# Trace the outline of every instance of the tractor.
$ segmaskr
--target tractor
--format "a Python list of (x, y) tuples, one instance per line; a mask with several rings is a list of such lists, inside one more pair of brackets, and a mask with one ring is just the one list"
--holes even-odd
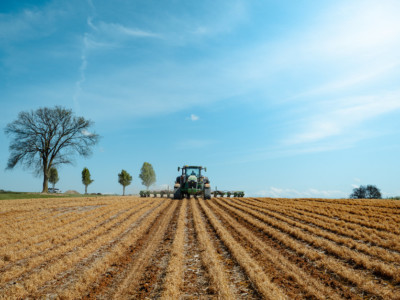
[(178, 172), (182, 171), (181, 175), (177, 177), (175, 182), (174, 189), (174, 199), (182, 199), (185, 197), (189, 199), (192, 195), (195, 197), (201, 196), (205, 199), (211, 199), (211, 188), (210, 183), (208, 178), (202, 175), (202, 170), (207, 171), (207, 169), (200, 166), (189, 166), (185, 165), (182, 168), (178, 167)]

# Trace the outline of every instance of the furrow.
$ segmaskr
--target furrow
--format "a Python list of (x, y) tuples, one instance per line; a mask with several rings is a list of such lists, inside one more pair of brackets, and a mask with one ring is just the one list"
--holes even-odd
[(183, 267), (185, 251), (184, 250), (185, 233), (187, 206), (187, 200), (185, 199), (182, 204), (179, 215), (175, 238), (172, 246), (172, 250), (171, 257), (169, 261), (168, 266), (167, 273), (164, 285), (165, 288), (162, 297), (172, 299), (178, 299), (182, 296), (183, 276)]
[(229, 233), (217, 220), (213, 212), (211, 212), (209, 208), (204, 205), (203, 201), (199, 201), (201, 206), (205, 212), (210, 222), (217, 232), (219, 236), (224, 243), (229, 249), (234, 257), (245, 271), (259, 292), (267, 299), (287, 299), (287, 296), (276, 286), (272, 283), (270, 278), (263, 271), (256, 261), (253, 260), (242, 246), (237, 242), (234, 239)]
[(169, 202), (168, 200), (169, 204), (169, 208), (167, 209), (155, 231), (151, 236), (147, 243), (142, 249), (142, 250), (134, 262), (129, 268), (129, 272), (115, 294), (113, 296), (114, 299), (123, 299), (130, 298), (134, 296), (136, 292), (137, 283), (142, 275), (143, 272), (148, 263), (150, 258), (161, 242), (164, 235), (173, 215), (173, 214), (177, 207), (178, 201)]
[(398, 294), (389, 287), (375, 282), (372, 276), (368, 276), (362, 271), (354, 269), (336, 258), (327, 256), (325, 253), (309, 247), (295, 236), (287, 233), (287, 230), (281, 231), (269, 225), (257, 217), (257, 212), (246, 211), (236, 208), (231, 203), (227, 204), (227, 202), (222, 199), (217, 201), (219, 203), (226, 209), (232, 213), (245, 220), (249, 223), (262, 230), (268, 236), (275, 239), (300, 255), (304, 255), (317, 266), (322, 267), (336, 274), (345, 280), (345, 281), (353, 283), (363, 290), (374, 295), (377, 295), (384, 298), (392, 298)]
[(215, 290), (218, 294), (218, 296), (224, 299), (235, 299), (235, 296), (231, 288), (223, 266), (218, 259), (218, 255), (210, 238), (205, 227), (205, 225), (200, 215), (199, 209), (197, 205), (197, 201), (189, 201), (192, 208), (193, 214), (194, 223), (199, 242), (199, 248), (200, 246), (202, 251), (201, 258), (207, 269), (212, 282), (215, 286)]
[[(308, 274), (284, 257), (281, 252), (272, 247), (270, 247), (252, 231), (241, 225), (238, 221), (216, 205), (210, 201), (208, 205), (215, 214), (217, 216), (224, 219), (232, 231), (238, 232), (238, 236), (236, 240), (240, 243), (247, 241), (249, 250), (257, 250), (260, 256), (275, 268), (281, 270), (273, 277), (286, 278), (290, 280), (285, 289), (293, 288), (299, 285), (303, 291), (305, 291), (304, 297), (313, 297), (316, 299), (330, 298), (328, 299), (341, 299), (341, 296), (331, 289)], [(294, 290), (293, 295), (297, 296), (301, 295), (299, 291)]]

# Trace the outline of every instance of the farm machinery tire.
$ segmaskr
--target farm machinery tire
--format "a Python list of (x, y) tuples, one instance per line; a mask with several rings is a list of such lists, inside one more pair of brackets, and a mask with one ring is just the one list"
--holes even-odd
[(204, 199), (207, 200), (211, 199), (211, 189), (207, 188), (204, 190)]
[(176, 188), (174, 191), (173, 199), (177, 199), (181, 200), (183, 197), (183, 196), (181, 192), (181, 188), (179, 187), (180, 188)]

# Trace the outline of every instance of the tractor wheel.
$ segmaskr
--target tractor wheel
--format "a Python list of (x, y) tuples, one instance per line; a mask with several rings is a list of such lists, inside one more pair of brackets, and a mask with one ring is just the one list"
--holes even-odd
[(181, 200), (182, 198), (181, 188), (180, 187), (176, 189), (175, 188), (173, 198), (176, 199), (177, 199)]
[(208, 188), (204, 190), (204, 199), (208, 199), (207, 200), (211, 199), (211, 189)]

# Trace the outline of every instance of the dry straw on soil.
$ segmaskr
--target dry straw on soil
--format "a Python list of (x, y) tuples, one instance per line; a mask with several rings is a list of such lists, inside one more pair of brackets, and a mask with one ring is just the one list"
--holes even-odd
[(164, 198), (112, 197), (59, 199), (47, 199), (5, 200), (0, 203), (0, 299), (37, 298), (63, 298), (67, 299), (88, 298), (118, 299), (125, 298), (167, 298), (276, 299), (307, 298), (312, 299), (400, 299), (400, 201), (386, 200), (271, 199), (263, 198), (214, 198), (210, 200), (194, 199), (178, 201)]

